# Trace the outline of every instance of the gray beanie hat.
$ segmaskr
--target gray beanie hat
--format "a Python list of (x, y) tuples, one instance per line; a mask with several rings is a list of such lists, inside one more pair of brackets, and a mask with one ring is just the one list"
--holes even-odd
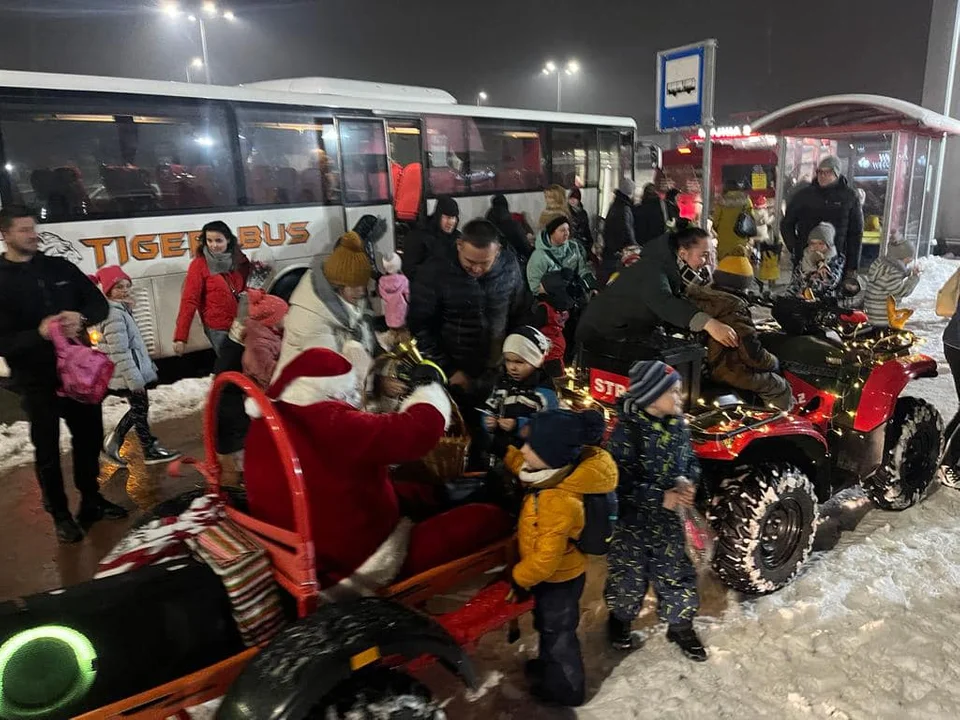
[(659, 360), (637, 361), (629, 370), (629, 378), (630, 384), (623, 396), (624, 411), (629, 414), (633, 414), (647, 407), (682, 380), (680, 374), (672, 367)]
[(835, 243), (836, 229), (831, 223), (825, 222), (821, 222), (810, 231), (807, 239), (808, 241), (817, 239), (822, 241), (830, 248), (835, 248)]
[(841, 167), (839, 159), (836, 156), (830, 155), (823, 158), (818, 165), (818, 170), (830, 170), (839, 178), (841, 174)]
[(635, 181), (625, 176), (621, 180), (618, 190), (632, 200), (634, 198), (636, 190), (636, 186)]

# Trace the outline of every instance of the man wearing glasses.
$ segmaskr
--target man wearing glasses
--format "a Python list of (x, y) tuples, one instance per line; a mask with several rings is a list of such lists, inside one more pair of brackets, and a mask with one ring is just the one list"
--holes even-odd
[(845, 257), (844, 287), (854, 293), (858, 288), (856, 278), (859, 265), (863, 228), (862, 206), (856, 191), (850, 186), (846, 177), (841, 174), (840, 161), (836, 156), (826, 156), (819, 164), (814, 182), (795, 193), (789, 202), (781, 226), (782, 238), (791, 252), (795, 264), (800, 262), (810, 231), (822, 222), (830, 223), (836, 230), (835, 242), (838, 253)]

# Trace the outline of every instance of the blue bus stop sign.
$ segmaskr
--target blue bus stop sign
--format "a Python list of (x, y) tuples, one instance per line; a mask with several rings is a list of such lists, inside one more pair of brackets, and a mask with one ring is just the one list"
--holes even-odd
[(713, 39), (700, 43), (658, 53), (657, 84), (657, 130), (663, 132), (709, 125), (713, 123), (713, 87), (716, 43)]

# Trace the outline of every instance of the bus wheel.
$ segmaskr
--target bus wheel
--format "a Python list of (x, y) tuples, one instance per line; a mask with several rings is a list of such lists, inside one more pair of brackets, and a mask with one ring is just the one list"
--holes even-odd
[(288, 303), (294, 291), (308, 268), (294, 268), (283, 274), (276, 279), (269, 289), (269, 293), (282, 299)]

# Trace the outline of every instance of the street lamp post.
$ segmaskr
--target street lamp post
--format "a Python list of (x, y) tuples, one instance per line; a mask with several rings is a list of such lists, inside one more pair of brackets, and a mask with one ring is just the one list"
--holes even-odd
[(192, 80), (190, 71), (191, 67), (197, 69), (205, 67), (205, 63), (203, 61), (201, 57), (194, 57), (185, 67), (187, 82), (191, 84)]
[[(204, 16), (210, 19), (221, 17), (229, 21), (236, 20), (234, 13), (228, 10), (221, 13), (214, 2), (208, 0), (203, 2), (199, 12), (191, 13), (186, 16), (190, 22), (198, 24), (202, 58), (199, 59), (203, 69), (206, 83), (211, 85), (212, 81), (209, 57), (205, 21)], [(177, 2), (171, 1), (163, 4), (163, 11), (170, 17), (176, 19), (180, 17), (182, 13)], [(195, 60), (192, 67), (201, 67)], [(189, 71), (187, 75), (189, 81)]]
[(477, 107), (481, 106), (482, 102), (486, 101), (488, 97), (487, 93), (481, 90), (477, 96)]
[(579, 72), (580, 66), (576, 60), (569, 60), (562, 70), (552, 60), (546, 62), (542, 70), (542, 74), (548, 76), (552, 74), (556, 74), (557, 82), (557, 112), (561, 111), (562, 89), (562, 73), (571, 76)]

